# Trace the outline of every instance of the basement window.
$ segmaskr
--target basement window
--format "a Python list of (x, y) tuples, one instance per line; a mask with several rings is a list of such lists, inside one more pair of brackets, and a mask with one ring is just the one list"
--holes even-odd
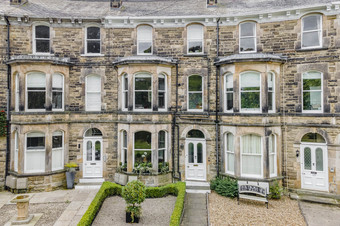
[(42, 25), (39, 25), (34, 27), (34, 36), (33, 49), (34, 47), (33, 53), (38, 54), (43, 54), (50, 53), (50, 27)]

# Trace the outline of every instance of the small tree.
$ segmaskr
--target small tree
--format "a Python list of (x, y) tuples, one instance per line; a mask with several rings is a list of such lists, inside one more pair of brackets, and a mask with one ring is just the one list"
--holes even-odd
[(123, 188), (122, 192), (122, 196), (125, 200), (127, 204), (126, 211), (131, 213), (132, 222), (134, 222), (134, 218), (140, 216), (141, 214), (141, 206), (140, 204), (145, 200), (146, 196), (146, 188), (144, 184), (141, 182), (136, 180), (130, 182), (124, 187)]

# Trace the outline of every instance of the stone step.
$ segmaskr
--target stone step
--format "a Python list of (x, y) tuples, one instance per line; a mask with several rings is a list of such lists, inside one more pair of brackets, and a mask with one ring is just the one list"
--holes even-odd
[(298, 189), (297, 191), (296, 189), (296, 193), (299, 195), (308, 195), (320, 197), (336, 199), (340, 200), (340, 195), (337, 195), (326, 192), (316, 191), (302, 189)]
[(106, 180), (103, 178), (81, 178), (80, 180), (79, 178), (79, 183), (102, 183)]
[(340, 200), (338, 200), (334, 198), (325, 197), (311, 194), (303, 194), (291, 193), (290, 196), (291, 199), (296, 199), (298, 200), (312, 202), (326, 204), (336, 205), (340, 206)]
[(100, 189), (100, 188), (102, 184), (103, 183), (77, 183), (79, 184), (75, 185), (75, 190), (95, 190)]
[(200, 194), (211, 193), (210, 186), (211, 185), (207, 182), (195, 181), (186, 181), (186, 192), (189, 193), (198, 193)]

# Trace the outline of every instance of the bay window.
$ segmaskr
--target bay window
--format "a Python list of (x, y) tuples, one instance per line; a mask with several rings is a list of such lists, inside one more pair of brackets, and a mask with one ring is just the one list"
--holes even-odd
[(86, 78), (86, 98), (86, 111), (101, 111), (101, 77), (98, 75), (88, 75)]
[(260, 73), (256, 72), (245, 72), (240, 75), (240, 104), (241, 112), (250, 112), (254, 113), (261, 112), (261, 80)]
[(302, 19), (302, 48), (317, 48), (322, 47), (322, 16), (320, 15), (310, 15), (303, 18)]
[(45, 136), (43, 133), (37, 132), (31, 132), (26, 135), (26, 140), (25, 161), (25, 173), (30, 173), (45, 172), (45, 150), (46, 152), (45, 145)]
[(151, 110), (152, 104), (152, 76), (149, 74), (136, 74), (134, 80), (134, 109), (139, 110)]
[(152, 32), (152, 27), (150, 26), (143, 25), (138, 27), (137, 28), (137, 54), (140, 55), (152, 55), (153, 51)]
[(252, 22), (244, 22), (246, 23), (241, 23), (239, 26), (240, 39), (239, 40), (239, 49), (240, 53), (251, 52), (256, 52), (256, 23)]
[(46, 92), (46, 78), (45, 74), (37, 72), (32, 72), (34, 73), (30, 73), (27, 75), (26, 90), (26, 109), (29, 110), (36, 110), (34, 111), (41, 110), (45, 110)]
[(322, 75), (320, 72), (310, 71), (312, 72), (307, 72), (302, 75), (303, 79), (302, 86), (302, 94), (303, 112), (318, 113), (324, 112), (323, 111), (323, 97), (322, 86), (323, 88), (322, 81)]
[(63, 96), (64, 78), (62, 74), (56, 73), (57, 74), (53, 74), (52, 81), (52, 109), (55, 110), (62, 110), (63, 108)]
[(60, 170), (64, 168), (64, 145), (63, 132), (61, 131), (57, 131), (53, 133), (52, 138), (52, 170)]
[(269, 150), (269, 162), (270, 176), (272, 177), (277, 175), (277, 169), (276, 152), (276, 136), (273, 134), (272, 133), (269, 137), (269, 146), (268, 144)]
[(202, 76), (197, 75), (193, 75), (188, 78), (188, 110), (193, 111), (203, 111), (203, 80)]
[(166, 80), (166, 76), (164, 75), (159, 75), (158, 78), (158, 109), (161, 110), (166, 110)]
[(166, 161), (166, 132), (164, 131), (160, 131), (158, 134), (158, 163), (160, 163), (164, 164)]
[(234, 174), (234, 160), (235, 156), (234, 145), (234, 135), (230, 133), (226, 133), (228, 134), (225, 134), (225, 158), (226, 158), (225, 162), (226, 166), (225, 165), (226, 173)]
[(98, 27), (87, 27), (86, 30), (86, 36), (85, 53), (88, 54), (100, 54), (101, 52), (101, 41), (100, 28)]
[(233, 78), (233, 74), (229, 73), (226, 75), (225, 76), (225, 111), (230, 112), (234, 111), (233, 110)]
[(203, 26), (201, 25), (196, 24), (192, 25), (189, 25), (187, 28), (187, 53), (190, 54), (202, 54), (203, 52), (203, 39), (204, 41), (203, 34)]
[(126, 74), (122, 76), (122, 110), (127, 110), (128, 108), (128, 75)]
[(33, 53), (38, 54), (43, 54), (50, 53), (50, 26), (38, 25), (34, 27), (34, 34), (33, 49)]
[(149, 163), (153, 162), (152, 161), (152, 157), (151, 138), (151, 132), (141, 131), (140, 132), (136, 132), (134, 135), (134, 164)]
[(275, 74), (273, 72), (269, 72), (271, 73), (268, 73), (268, 94), (267, 92), (268, 98), (268, 112), (270, 113), (274, 113), (275, 111)]
[(263, 175), (263, 170), (262, 163), (263, 165), (262, 156), (262, 141), (261, 137), (253, 134), (248, 134), (250, 135), (245, 135), (241, 137), (241, 176), (250, 177), (262, 177)]

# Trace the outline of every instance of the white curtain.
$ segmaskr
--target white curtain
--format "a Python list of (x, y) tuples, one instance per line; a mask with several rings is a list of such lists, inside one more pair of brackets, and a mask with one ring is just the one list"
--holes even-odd
[(100, 76), (96, 75), (91, 75), (86, 77), (86, 101), (87, 107), (86, 105), (86, 110), (91, 111), (100, 111), (101, 109), (101, 80)]
[(241, 88), (252, 87), (260, 87), (260, 74), (256, 72), (246, 72), (241, 75)]
[(45, 74), (41, 73), (31, 73), (27, 75), (27, 87), (30, 88), (45, 88), (46, 84), (46, 79)]
[(187, 36), (188, 40), (203, 40), (203, 26), (201, 25), (195, 24), (197, 25), (191, 25), (187, 27)]
[(138, 41), (150, 41), (151, 43), (152, 39), (152, 27), (150, 26), (139, 26), (137, 29), (137, 37)]
[(228, 74), (226, 77), (226, 87), (224, 88), (228, 89), (233, 88), (233, 74)]
[(242, 153), (242, 174), (258, 176), (261, 176), (262, 162), (261, 137), (256, 135), (250, 134), (251, 135), (246, 135), (241, 138), (242, 142)]
[(63, 88), (63, 76), (60, 74), (53, 74), (52, 85), (53, 88)]
[(229, 133), (225, 136), (227, 136), (226, 141), (227, 142), (226, 147), (227, 167), (227, 171), (233, 173), (234, 171), (234, 135), (230, 133)]
[(276, 143), (275, 134), (274, 136), (273, 134), (269, 136), (269, 145), (268, 143), (269, 151), (269, 160), (270, 174), (272, 175), (276, 174), (275, 170), (276, 160), (276, 146), (275, 141)]

